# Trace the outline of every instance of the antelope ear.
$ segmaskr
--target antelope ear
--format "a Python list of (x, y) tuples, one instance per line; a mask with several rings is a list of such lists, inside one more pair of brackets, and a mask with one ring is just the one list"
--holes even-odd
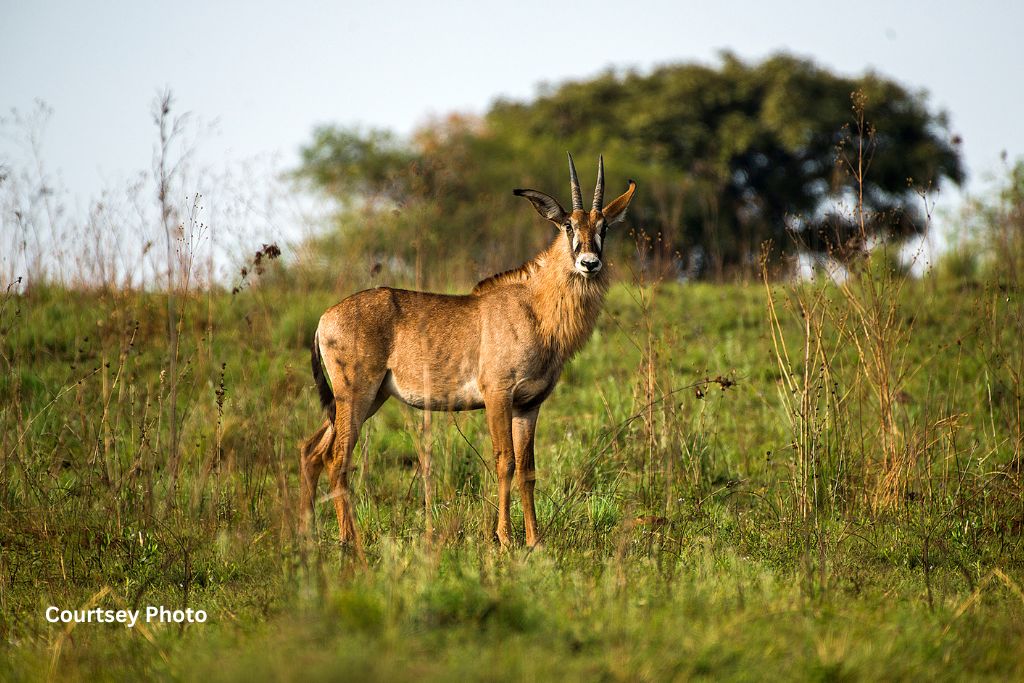
[(625, 218), (626, 212), (636, 189), (636, 182), (630, 179), (628, 188), (625, 192), (603, 208), (602, 212), (605, 218), (606, 225), (612, 225), (620, 222)]
[(554, 198), (545, 193), (530, 189), (515, 189), (512, 194), (527, 198), (533, 205), (536, 210), (541, 216), (559, 226), (566, 220), (568, 214)]

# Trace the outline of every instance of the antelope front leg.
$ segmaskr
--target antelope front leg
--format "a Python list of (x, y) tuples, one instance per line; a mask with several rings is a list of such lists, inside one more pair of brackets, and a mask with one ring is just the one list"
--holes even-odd
[(498, 512), (496, 532), (500, 544), (504, 547), (510, 546), (512, 539), (510, 519), (510, 494), (512, 477), (515, 469), (514, 450), (512, 432), (512, 410), (510, 393), (504, 392), (485, 396), (485, 409), (496, 465), (498, 488)]
[(536, 478), (534, 452), (535, 432), (539, 408), (525, 413), (514, 413), (512, 426), (515, 455), (516, 474), (522, 500), (525, 529), (526, 546), (534, 547), (538, 540), (537, 523), (534, 502), (534, 493)]

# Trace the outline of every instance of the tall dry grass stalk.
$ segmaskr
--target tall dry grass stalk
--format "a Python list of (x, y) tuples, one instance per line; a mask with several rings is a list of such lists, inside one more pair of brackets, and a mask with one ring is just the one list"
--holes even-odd
[(185, 320), (199, 247), (203, 241), (206, 227), (200, 220), (201, 207), (199, 194), (194, 195), (183, 221), (179, 221), (175, 206), (170, 193), (176, 177), (181, 171), (184, 158), (172, 159), (173, 144), (183, 135), (188, 115), (172, 116), (173, 96), (168, 89), (154, 101), (153, 120), (158, 130), (158, 144), (154, 162), (154, 175), (156, 182), (156, 199), (165, 240), (166, 250), (167, 365), (165, 378), (167, 390), (165, 403), (167, 408), (169, 489), (168, 506), (172, 504), (178, 481), (181, 459), (181, 447), (178, 391), (180, 380), (180, 337)]
[(634, 376), (633, 409), (641, 418), (643, 458), (638, 464), (648, 491), (648, 497), (651, 503), (660, 497), (666, 517), (674, 507), (675, 491), (675, 462), (680, 451), (672, 446), (672, 436), (677, 433), (678, 426), (672, 415), (674, 402), (659, 400), (670, 388), (672, 382), (670, 369), (666, 364), (670, 354), (655, 312), (655, 306), (663, 280), (663, 268), (654, 268), (655, 278), (648, 279), (648, 264), (652, 262), (654, 239), (645, 233), (632, 230), (638, 267), (630, 269), (630, 283), (627, 290), (639, 313), (639, 327), (632, 333), (624, 331), (641, 356)]
[[(899, 402), (910, 369), (905, 355), (913, 330), (914, 318), (902, 309), (903, 291), (910, 277), (908, 269), (894, 267), (890, 244), (884, 241), (874, 249), (881, 254), (862, 253), (850, 263), (850, 277), (838, 279), (838, 290), (842, 306), (831, 309), (832, 321), (843, 336), (856, 350), (861, 372), (859, 376), (873, 395), (878, 423), (876, 434), (882, 459), (875, 471), (870, 504), (876, 509), (892, 509), (905, 494), (919, 453), (909, 446), (914, 437), (908, 439), (899, 426)], [(856, 194), (854, 217), (859, 233), (853, 239), (866, 250), (871, 244), (866, 224), (871, 220), (885, 220), (885, 216), (871, 216), (865, 207), (864, 190), (876, 144), (876, 131), (866, 118), (867, 100), (863, 92), (857, 91), (851, 95), (853, 116), (852, 146), (840, 145), (837, 162), (853, 181)]]
[(831, 299), (827, 288), (796, 284), (792, 286), (785, 302), (799, 320), (801, 335), (794, 346), (786, 338), (769, 269), (770, 248), (766, 246), (762, 253), (761, 266), (773, 355), (779, 374), (778, 393), (793, 440), (792, 445), (796, 457), (790, 474), (799, 518), (806, 524), (816, 518), (817, 511), (823, 503), (837, 504), (847, 471), (846, 452), (840, 439), (846, 434), (845, 402), (848, 395), (840, 393), (840, 383), (833, 370), (834, 357), (839, 352), (829, 331)]

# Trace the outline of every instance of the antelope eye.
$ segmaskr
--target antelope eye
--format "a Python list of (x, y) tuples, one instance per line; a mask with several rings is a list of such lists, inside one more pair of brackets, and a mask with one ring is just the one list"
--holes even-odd
[(572, 234), (573, 230), (571, 223), (565, 223), (564, 228), (568, 234)]

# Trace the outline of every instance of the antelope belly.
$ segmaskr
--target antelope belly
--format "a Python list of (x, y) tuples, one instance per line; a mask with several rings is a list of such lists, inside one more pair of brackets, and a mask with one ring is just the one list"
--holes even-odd
[(459, 411), (480, 409), (484, 407), (483, 397), (475, 377), (455, 387), (431, 386), (416, 386), (412, 383), (402, 383), (390, 371), (382, 386), (390, 395), (415, 408), (434, 411)]

